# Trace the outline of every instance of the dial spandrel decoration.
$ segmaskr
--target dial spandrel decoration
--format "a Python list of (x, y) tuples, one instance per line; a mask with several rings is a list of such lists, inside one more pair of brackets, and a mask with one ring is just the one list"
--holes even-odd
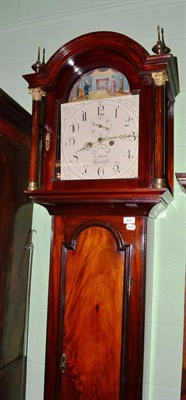
[(100, 179), (138, 178), (138, 150), (139, 128), (139, 95), (133, 95), (129, 94), (125, 96), (104, 98), (96, 100), (87, 100), (79, 102), (74, 102), (66, 103), (61, 105), (61, 180)]

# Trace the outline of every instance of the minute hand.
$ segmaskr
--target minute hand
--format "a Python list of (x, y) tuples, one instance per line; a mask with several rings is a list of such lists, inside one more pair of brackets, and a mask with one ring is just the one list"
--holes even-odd
[(135, 132), (130, 133), (132, 134), (122, 134), (118, 136), (102, 137), (98, 138), (98, 142), (101, 143), (104, 141), (109, 140), (117, 139), (130, 138), (134, 140), (132, 141), (136, 140), (137, 136), (135, 133)]

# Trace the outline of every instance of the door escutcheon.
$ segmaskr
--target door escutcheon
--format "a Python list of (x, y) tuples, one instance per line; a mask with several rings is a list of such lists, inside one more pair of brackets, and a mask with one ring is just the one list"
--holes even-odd
[(64, 352), (61, 357), (60, 368), (61, 372), (64, 373), (66, 369), (66, 356)]

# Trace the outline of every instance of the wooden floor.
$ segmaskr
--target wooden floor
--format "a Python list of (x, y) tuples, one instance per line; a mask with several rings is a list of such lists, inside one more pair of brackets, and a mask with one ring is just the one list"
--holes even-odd
[(114, 91), (114, 93), (110, 92), (112, 91), (104, 90), (99, 90), (95, 92), (90, 92), (87, 98), (85, 98), (85, 96), (78, 97), (75, 101), (92, 100), (111, 97), (121, 96), (126, 95), (131, 93), (119, 91)]

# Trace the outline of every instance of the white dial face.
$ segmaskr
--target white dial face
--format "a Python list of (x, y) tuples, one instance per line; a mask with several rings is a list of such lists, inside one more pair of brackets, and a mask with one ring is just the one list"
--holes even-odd
[(109, 179), (132, 178), (138, 177), (138, 147), (139, 125), (139, 95), (128, 95), (114, 98), (105, 98), (97, 100), (89, 100), (82, 102), (61, 104), (61, 180), (67, 180), (94, 179)]

